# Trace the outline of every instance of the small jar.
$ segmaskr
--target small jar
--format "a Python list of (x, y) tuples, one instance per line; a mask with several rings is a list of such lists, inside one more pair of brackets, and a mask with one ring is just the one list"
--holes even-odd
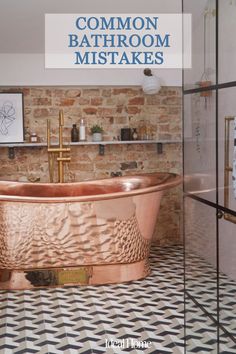
[(33, 143), (37, 143), (38, 141), (38, 137), (36, 133), (31, 133), (30, 138), (30, 142)]

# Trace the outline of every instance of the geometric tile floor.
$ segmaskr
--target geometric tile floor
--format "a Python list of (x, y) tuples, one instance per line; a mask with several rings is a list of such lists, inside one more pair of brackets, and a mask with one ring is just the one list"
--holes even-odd
[(218, 348), (217, 339), (218, 335), (217, 331), (217, 327), (215, 323), (202, 311), (200, 307), (195, 304), (191, 299), (187, 297), (186, 306), (186, 324), (187, 322), (186, 331), (186, 352), (189, 354), (206, 354), (208, 353), (215, 354), (219, 352), (221, 354), (236, 354), (236, 343), (220, 329), (219, 334), (219, 346)]
[[(147, 279), (121, 284), (98, 286), (76, 287), (5, 292), (0, 290), (0, 354), (28, 354), (32, 353), (47, 354), (63, 353), (67, 354), (90, 353), (127, 353), (184, 354), (183, 331), (184, 320), (183, 309), (183, 261), (182, 250), (181, 246), (161, 247), (153, 246), (151, 253), (152, 274)], [(112, 340), (116, 340), (112, 348), (106, 348), (106, 343), (110, 344)], [(149, 341), (150, 348), (137, 348), (138, 345), (146, 346)]]
[[(227, 277), (224, 273), (220, 272), (219, 277), (219, 286), (217, 291), (217, 276), (216, 267), (213, 266), (194, 253), (186, 253), (185, 260), (186, 267), (185, 272), (186, 291), (202, 306), (206, 309), (207, 312), (217, 320), (217, 305), (219, 305), (219, 315), (221, 324), (232, 336), (236, 337), (236, 281)], [(219, 304), (217, 304), (217, 292), (219, 293)]]
[[(221, 272), (219, 275), (219, 286), (217, 291), (217, 277), (216, 268), (194, 253), (186, 252), (185, 257), (186, 270), (185, 273), (185, 288), (190, 297), (186, 298), (186, 343), (187, 353), (216, 353), (227, 354), (236, 354), (236, 284), (235, 280), (231, 279)], [(222, 328), (219, 332), (219, 347), (218, 349), (217, 328), (218, 315)], [(202, 309), (193, 302), (191, 298), (201, 305)], [(219, 297), (219, 304), (217, 301), (217, 292)], [(206, 316), (207, 312), (210, 316)]]

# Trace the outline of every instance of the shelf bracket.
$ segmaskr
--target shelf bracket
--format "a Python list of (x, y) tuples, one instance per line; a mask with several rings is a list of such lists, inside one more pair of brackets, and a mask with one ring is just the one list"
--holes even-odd
[(14, 159), (15, 157), (15, 151), (14, 147), (8, 147), (8, 158), (10, 159)]
[(104, 156), (105, 154), (105, 145), (99, 144), (99, 154), (100, 156)]
[(157, 154), (162, 154), (163, 152), (163, 143), (157, 143)]

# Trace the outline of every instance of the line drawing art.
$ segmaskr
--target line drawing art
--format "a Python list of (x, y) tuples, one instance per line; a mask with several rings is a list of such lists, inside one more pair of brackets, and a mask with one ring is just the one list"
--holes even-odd
[(10, 101), (5, 101), (0, 108), (0, 132), (1, 134), (6, 136), (9, 134), (9, 130), (8, 128), (13, 124), (16, 119), (16, 111), (14, 107), (14, 104)]
[(24, 142), (24, 119), (23, 98), (23, 93), (19, 92), (2, 92), (0, 95), (0, 144)]

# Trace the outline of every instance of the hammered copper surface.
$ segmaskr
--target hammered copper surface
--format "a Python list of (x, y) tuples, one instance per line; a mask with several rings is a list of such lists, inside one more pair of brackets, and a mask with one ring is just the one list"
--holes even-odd
[[(87, 203), (36, 204), (4, 202), (0, 204), (0, 267), (9, 269), (62, 267), (89, 264), (122, 263), (130, 263), (147, 257), (152, 234), (148, 240), (142, 237), (135, 212), (136, 208), (132, 198), (123, 198), (118, 200), (119, 208), (117, 208), (115, 199), (113, 212), (111, 201), (104, 201), (100, 207), (99, 202)], [(119, 209), (126, 213), (119, 216)], [(106, 207), (110, 209), (110, 215), (107, 215)], [(100, 214), (96, 215), (96, 209), (100, 209)], [(103, 216), (102, 207), (105, 211)]]
[[(47, 185), (1, 182), (0, 211), (0, 269), (7, 271), (47, 269), (102, 265), (107, 267), (106, 274), (111, 265), (130, 264), (148, 259), (151, 240), (163, 190), (180, 183), (180, 177), (173, 174), (152, 175), (134, 176), (129, 179), (125, 177), (106, 180), (107, 186), (102, 181), (77, 184), (59, 186)], [(112, 282), (119, 281), (125, 277), (118, 274), (113, 274)], [(84, 193), (91, 194), (91, 200), (85, 201), (80, 201), (79, 193), (84, 198), (89, 197)], [(103, 273), (97, 283), (102, 284)], [(14, 199), (8, 199), (7, 192)], [(63, 196), (61, 200), (59, 196), (61, 190)], [(104, 194), (94, 196), (95, 192)], [(37, 203), (33, 196), (34, 191)], [(155, 185), (158, 180), (159, 185)]]

